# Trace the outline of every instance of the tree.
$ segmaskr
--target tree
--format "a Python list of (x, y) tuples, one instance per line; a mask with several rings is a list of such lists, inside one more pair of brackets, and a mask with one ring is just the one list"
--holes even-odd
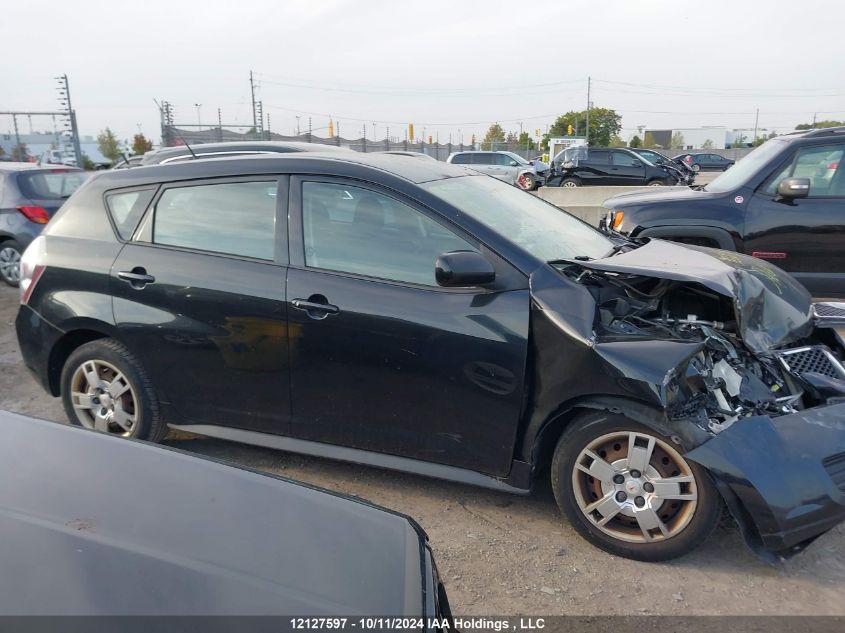
[(652, 132), (646, 132), (644, 136), (643, 147), (646, 148), (661, 148), (655, 141), (654, 136)]
[(135, 135), (133, 139), (132, 148), (133, 154), (140, 155), (152, 150), (153, 146), (152, 142), (141, 133)]
[[(612, 136), (618, 134), (621, 130), (621, 116), (611, 109), (603, 108), (590, 108), (589, 119), (589, 146), (609, 146)], [(571, 111), (558, 117), (550, 128), (544, 139), (547, 144), (549, 138), (567, 136), (569, 125), (573, 126), (574, 135), (584, 135), (586, 122), (586, 111)]]
[(684, 149), (685, 141), (682, 133), (676, 131), (672, 134), (670, 142), (670, 147), (674, 149)]
[(635, 135), (634, 135), (631, 140), (629, 144), (629, 147), (633, 148), (637, 148), (642, 147), (642, 141), (639, 136)]
[(522, 132), (518, 138), (518, 142), (520, 149), (524, 149), (533, 150), (536, 146), (535, 142), (531, 138), (529, 132)]
[(731, 147), (735, 148), (744, 146), (746, 143), (746, 136), (741, 134), (734, 139), (735, 140), (731, 143)]
[(481, 150), (488, 150), (495, 149), (494, 143), (504, 143), (506, 139), (505, 132), (499, 123), (494, 123), (489, 128), (481, 144)]
[(118, 139), (110, 129), (107, 127), (97, 135), (97, 145), (99, 150), (102, 154), (104, 156), (112, 162), (117, 161), (121, 156)]
[(704, 143), (702, 145), (702, 149), (713, 149), (714, 145), (713, 141), (709, 139), (706, 139)]
[(621, 137), (616, 134), (611, 136), (609, 147), (625, 147), (627, 146)]
[(96, 166), (89, 156), (83, 152), (82, 155), (82, 168), (87, 171), (92, 171), (96, 169)]
[(845, 121), (827, 120), (822, 121), (818, 121), (814, 123), (806, 123), (797, 125), (795, 129), (798, 130), (807, 130), (817, 128), (827, 128), (832, 127), (845, 126)]
[(761, 145), (768, 140), (774, 138), (778, 135), (775, 131), (771, 131), (768, 135), (759, 136), (754, 140), (753, 145), (755, 147)]
[(10, 156), (12, 161), (19, 162), (27, 162), (29, 159), (29, 154), (28, 149), (25, 143), (20, 143), (13, 147)]

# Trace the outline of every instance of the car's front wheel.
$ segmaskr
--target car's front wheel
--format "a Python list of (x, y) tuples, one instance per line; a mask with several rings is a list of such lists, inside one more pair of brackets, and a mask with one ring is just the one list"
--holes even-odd
[(570, 188), (577, 187), (581, 186), (581, 182), (575, 178), (564, 178), (559, 186), (561, 187)]
[(71, 424), (118, 436), (142, 439), (155, 442), (161, 440), (166, 434), (167, 428), (159, 413), (159, 403), (151, 382), (139, 361), (125, 346), (113, 339), (106, 338), (92, 341), (81, 346), (71, 353), (64, 365), (61, 377), (61, 395), (66, 414)]
[(551, 472), (553, 491), (559, 507), (582, 536), (595, 545), (613, 554), (642, 561), (668, 560), (690, 552), (704, 541), (717, 525), (721, 510), (721, 501), (706, 471), (695, 463), (685, 460), (678, 446), (669, 439), (623, 416), (604, 412), (590, 412), (572, 422), (556, 446)]
[(699, 164), (693, 164), (690, 166), (693, 172), (697, 173), (701, 171), (701, 168)]
[(24, 249), (20, 243), (14, 240), (8, 240), (0, 243), (0, 278), (7, 284), (13, 287), (18, 287), (20, 280), (20, 261), (22, 253)]

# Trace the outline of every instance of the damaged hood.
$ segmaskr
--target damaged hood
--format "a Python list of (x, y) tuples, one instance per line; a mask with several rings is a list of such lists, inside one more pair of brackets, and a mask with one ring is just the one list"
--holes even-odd
[(764, 261), (737, 253), (711, 248), (678, 244), (661, 240), (651, 240), (639, 248), (600, 260), (571, 262), (585, 268), (597, 271), (632, 274), (697, 283), (732, 299), (737, 317), (740, 337), (751, 351), (761, 353), (807, 337), (813, 329), (812, 301), (808, 291), (786, 272)]

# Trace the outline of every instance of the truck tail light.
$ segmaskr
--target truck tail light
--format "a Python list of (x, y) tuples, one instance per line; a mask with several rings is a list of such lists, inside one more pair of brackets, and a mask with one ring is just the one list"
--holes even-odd
[(39, 236), (34, 240), (24, 252), (20, 260), (20, 279), (19, 286), (21, 295), (20, 302), (23, 305), (27, 305), (35, 289), (36, 285), (46, 269), (45, 260), (45, 242), (43, 237)]
[(50, 219), (48, 212), (43, 207), (37, 206), (18, 206), (16, 209), (31, 221), (38, 224), (47, 224)]

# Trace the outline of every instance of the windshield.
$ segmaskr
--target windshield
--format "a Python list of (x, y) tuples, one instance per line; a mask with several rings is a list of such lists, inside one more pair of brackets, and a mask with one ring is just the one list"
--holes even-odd
[(757, 148), (728, 169), (703, 188), (707, 191), (720, 193), (732, 191), (743, 184), (771, 159), (782, 151), (784, 146), (784, 141), (780, 139), (772, 139)]
[(594, 259), (608, 256), (614, 244), (600, 232), (563, 211), (533, 195), (493, 178), (484, 176), (465, 176), (423, 183), (421, 187), (505, 237), (529, 253), (544, 261), (573, 258), (580, 255)]
[(80, 171), (52, 170), (46, 171), (33, 171), (20, 172), (17, 176), (17, 182), (22, 194), (27, 198), (41, 200), (59, 200), (67, 198), (87, 179), (87, 173)]

